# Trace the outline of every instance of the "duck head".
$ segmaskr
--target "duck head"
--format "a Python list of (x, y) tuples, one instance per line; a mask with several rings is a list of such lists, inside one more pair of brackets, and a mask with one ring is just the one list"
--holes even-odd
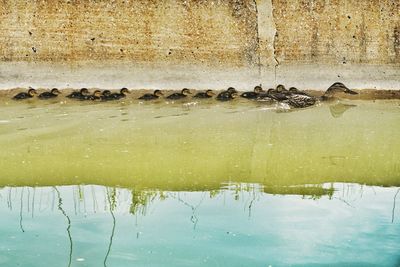
[(96, 90), (93, 92), (93, 96), (97, 97), (101, 97), (102, 93), (100, 90)]
[(156, 90), (153, 92), (153, 96), (154, 95), (158, 97), (160, 97), (164, 95), (161, 90)]
[(260, 93), (264, 91), (263, 90), (261, 86), (255, 86), (254, 89), (255, 94), (256, 93)]
[(120, 90), (120, 94), (126, 95), (131, 93), (130, 92), (127, 88), (123, 88)]
[(358, 94), (358, 93), (352, 90), (351, 90), (342, 83), (338, 82), (336, 82), (329, 87), (324, 94), (325, 97), (332, 97), (336, 94), (339, 93), (343, 93), (355, 95)]
[(51, 91), (52, 94), (57, 95), (62, 93), (57, 89), (57, 88), (53, 88)]
[(227, 90), (227, 92), (232, 94), (233, 93), (237, 93), (237, 90), (235, 88), (231, 87), (230, 86)]
[(205, 94), (206, 92), (206, 96), (207, 95), (211, 97), (215, 95), (215, 93), (211, 90), (206, 90)]
[(280, 84), (276, 87), (276, 91), (279, 92), (287, 91), (284, 85)]
[(37, 95), (37, 91), (33, 88), (31, 88), (28, 90), (28, 94), (31, 96)]
[(185, 88), (183, 90), (182, 88), (181, 94), (186, 95), (190, 95), (191, 93), (189, 89)]
[(289, 92), (294, 93), (300, 93), (300, 91), (295, 87), (291, 87), (290, 89), (289, 87)]
[(106, 97), (111, 95), (111, 91), (109, 90), (104, 90), (102, 93), (103, 96), (107, 96)]
[(86, 88), (81, 88), (80, 90), (80, 94), (83, 95), (88, 95), (89, 94), (89, 90)]

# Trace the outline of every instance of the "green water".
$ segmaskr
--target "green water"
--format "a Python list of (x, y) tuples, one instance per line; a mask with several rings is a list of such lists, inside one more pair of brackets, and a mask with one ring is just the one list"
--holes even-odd
[(288, 111), (284, 107), (251, 102), (221, 103), (104, 103), (89, 104), (72, 102), (46, 103), (35, 101), (26, 103), (0, 102), (0, 212), (0, 266), (292, 266), (398, 266), (400, 262), (400, 216), (396, 203), (400, 182), (400, 100), (383, 101), (358, 101), (324, 104), (304, 110)]

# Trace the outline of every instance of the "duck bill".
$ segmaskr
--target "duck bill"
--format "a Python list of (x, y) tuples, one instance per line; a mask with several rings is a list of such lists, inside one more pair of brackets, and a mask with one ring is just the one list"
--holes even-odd
[(345, 91), (345, 93), (353, 95), (357, 95), (359, 93), (349, 89)]

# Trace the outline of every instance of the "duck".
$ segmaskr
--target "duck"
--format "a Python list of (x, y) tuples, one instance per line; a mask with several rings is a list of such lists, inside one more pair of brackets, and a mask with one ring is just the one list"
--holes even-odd
[(357, 95), (358, 93), (350, 89), (342, 83), (340, 82), (336, 82), (330, 86), (321, 97), (320, 99), (323, 101), (327, 101), (332, 100), (336, 98), (337, 94), (342, 93), (353, 95)]
[(200, 92), (198, 93), (194, 96), (192, 97), (197, 98), (204, 99), (211, 98), (216, 94), (211, 90), (206, 90), (205, 92)]
[(315, 105), (319, 101), (327, 101), (335, 99), (335, 95), (339, 93), (343, 93), (350, 94), (354, 95), (358, 93), (348, 88), (342, 83), (338, 82), (332, 84), (320, 98), (308, 95), (307, 93), (300, 91), (297, 88), (293, 87), (289, 90), (290, 94), (286, 95), (286, 99), (281, 101), (282, 102), (287, 103), (290, 107), (297, 108), (304, 108), (309, 107)]
[(26, 92), (23, 92), (19, 93), (12, 98), (15, 100), (19, 100), (28, 99), (34, 97), (34, 95), (37, 95), (37, 91), (35, 89), (31, 88), (28, 88), (30, 89)]
[(282, 85), (278, 85), (275, 89), (272, 88), (268, 89), (267, 94), (267, 96), (277, 101), (282, 101), (287, 100), (289, 94), (291, 93)]
[(247, 92), (245, 92), (240, 95), (242, 98), (251, 99), (257, 99), (257, 98), (263, 90), (261, 86), (255, 86), (253, 91)]
[(162, 95), (163, 97), (163, 94), (161, 90), (156, 90), (152, 93), (147, 93), (137, 99), (143, 100), (147, 100), (145, 101), (157, 99), (161, 97)]
[(227, 90), (222, 92), (217, 95), (216, 99), (220, 101), (228, 101), (233, 99), (237, 97), (238, 95), (238, 93), (235, 88), (231, 87), (230, 86)]
[(105, 90), (102, 92), (101, 99), (101, 100), (105, 101), (108, 100), (109, 96), (111, 95), (111, 91), (109, 90)]
[(295, 87), (290, 87), (289, 90), (290, 94), (294, 94), (303, 95), (310, 96), (310, 95), (303, 91), (301, 91)]
[[(122, 88), (119, 93), (112, 93), (111, 95), (111, 93), (107, 96), (105, 96), (105, 97), (101, 99), (104, 100), (118, 100), (122, 98), (125, 98), (127, 94), (129, 94), (130, 93), (128, 89), (126, 88)], [(103, 91), (103, 95), (104, 97), (104, 92)]]
[(233, 87), (229, 87), (226, 91), (230, 93), (238, 93), (238, 91)]
[(89, 96), (89, 90), (86, 88), (81, 88), (80, 91), (77, 91), (73, 92), (65, 97), (68, 97), (66, 98), (77, 99), (81, 99), (87, 97), (85, 96)]
[(174, 93), (166, 97), (168, 99), (172, 100), (176, 100), (180, 99), (185, 98), (190, 94), (191, 94), (190, 90), (186, 88), (185, 88), (179, 93)]
[(39, 95), (38, 98), (43, 100), (44, 99), (48, 99), (57, 97), (57, 96), (62, 93), (56, 88), (54, 88), (49, 92), (44, 92)]
[(92, 95), (88, 96), (86, 96), (85, 100), (100, 100), (102, 96), (102, 92), (99, 90), (95, 90)]

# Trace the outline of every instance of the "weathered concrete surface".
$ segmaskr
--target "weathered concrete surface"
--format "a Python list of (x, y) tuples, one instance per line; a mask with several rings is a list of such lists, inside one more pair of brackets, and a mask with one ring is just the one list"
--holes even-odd
[(27, 1), (10, 0), (0, 2), (0, 88), (27, 87), (81, 87), (118, 88), (122, 86), (133, 88), (173, 88), (185, 86), (195, 88), (221, 88), (231, 85), (245, 89), (259, 83), (268, 86), (285, 83), (303, 88), (324, 89), (334, 81), (343, 81), (355, 88), (377, 88), (400, 89), (400, 2), (396, 0), (351, 1), (345, 0), (288, 1), (280, 0), (192, 0), (182, 1), (174, 0), (154, 1), (148, 0), (120, 1), (63, 1), (59, 0)]

